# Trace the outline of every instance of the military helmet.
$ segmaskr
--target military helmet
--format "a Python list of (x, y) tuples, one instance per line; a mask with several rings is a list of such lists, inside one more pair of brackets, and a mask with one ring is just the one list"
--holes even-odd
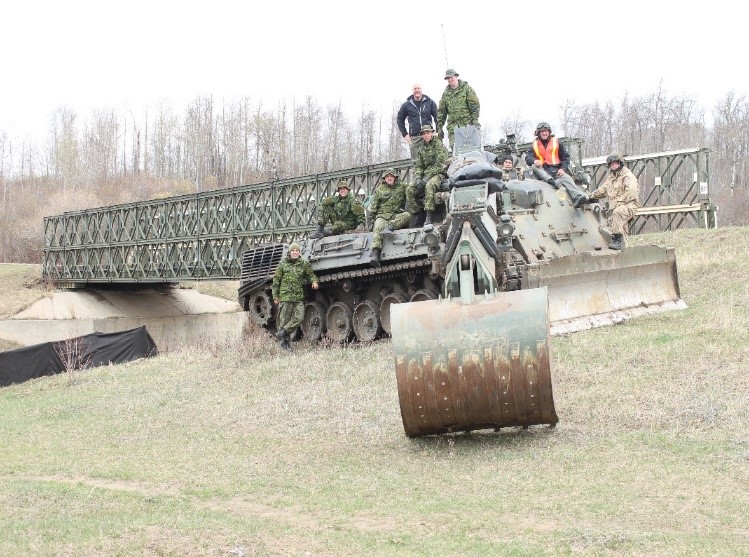
[(296, 242), (294, 242), (289, 245), (289, 249), (288, 251), (290, 252), (295, 249), (301, 251), (300, 245)]
[(420, 134), (424, 134), (426, 132), (434, 132), (434, 129), (428, 124), (426, 124), (421, 127)]
[(446, 71), (446, 73), (444, 79), (446, 80), (451, 77), (458, 77), (459, 75), (454, 69), (450, 68), (449, 67)]
[(390, 167), (385, 170), (383, 174), (383, 178), (388, 177), (386, 176), (391, 175), (393, 176), (397, 179), (398, 178), (398, 174), (394, 168)]
[(608, 156), (606, 160), (607, 166), (609, 166), (613, 162), (619, 162), (619, 163), (622, 168), (625, 164), (623, 156), (615, 153)]
[(512, 161), (514, 165), (514, 160), (511, 154), (506, 154), (502, 156), (500, 156), (498, 161), (501, 166), (506, 160)]
[(335, 191), (339, 191), (343, 188), (345, 188), (350, 191), (352, 189), (351, 188), (346, 180), (340, 180), (337, 186), (337, 190)]
[(547, 122), (542, 121), (537, 124), (535, 132), (535, 135), (537, 138), (541, 130), (546, 129), (551, 133), (551, 127), (549, 123)]

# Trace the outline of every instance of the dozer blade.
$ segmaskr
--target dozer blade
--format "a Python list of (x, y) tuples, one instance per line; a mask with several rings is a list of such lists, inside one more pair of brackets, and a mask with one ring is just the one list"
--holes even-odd
[(549, 318), (546, 288), (486, 295), (469, 304), (458, 300), (435, 300), (393, 305), (391, 309), (392, 344), (395, 358), (399, 400), (405, 434), (410, 437), (458, 431), (542, 424), (555, 425), (558, 421), (553, 402), (549, 345)]
[(549, 291), (549, 308), (552, 334), (557, 335), (617, 323), (629, 318), (644, 314), (685, 308), (686, 304), (680, 297), (675, 253), (673, 249), (656, 246), (632, 246), (621, 252), (589, 252), (553, 259), (529, 268), (529, 286), (533, 288), (546, 286)]

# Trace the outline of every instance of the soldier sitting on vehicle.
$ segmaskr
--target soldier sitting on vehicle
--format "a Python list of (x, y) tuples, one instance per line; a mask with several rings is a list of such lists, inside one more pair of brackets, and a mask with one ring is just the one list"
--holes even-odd
[[(309, 239), (317, 239), (329, 235), (340, 234), (346, 231), (365, 227), (365, 210), (357, 196), (350, 195), (350, 188), (346, 180), (340, 180), (337, 190), (338, 195), (325, 198), (321, 204), (321, 215), (318, 221), (318, 229), (309, 235)], [(332, 224), (326, 230), (326, 223)]]
[(411, 223), (412, 227), (418, 226), (418, 214), (420, 210), (418, 198), (420, 191), (423, 191), (423, 208), (427, 214), (423, 225), (432, 224), (432, 218), (435, 207), (435, 194), (445, 177), (445, 162), (448, 157), (448, 152), (440, 140), (434, 140), (434, 130), (428, 124), (421, 127), (421, 136), (423, 144), (416, 157), (414, 167), (414, 182), (407, 187), (407, 207), (414, 217)]
[(381, 267), (380, 258), (382, 246), (382, 237), (392, 237), (395, 230), (406, 227), (411, 219), (411, 214), (403, 209), (406, 199), (406, 185), (399, 180), (397, 172), (392, 168), (388, 168), (383, 175), (383, 179), (378, 183), (368, 208), (374, 222), (373, 231), (372, 248), (370, 264), (375, 267)]
[(555, 188), (564, 187), (575, 205), (585, 196), (585, 190), (576, 184), (570, 173), (570, 156), (564, 144), (552, 134), (550, 125), (545, 122), (539, 122), (535, 132), (536, 137), (526, 155), (525, 161), (531, 169), (533, 176), (538, 179), (547, 182)]
[(514, 165), (514, 158), (509, 154), (498, 157), (497, 163), (499, 166), (502, 173), (502, 181), (506, 182), (512, 180), (523, 179), (522, 172), (519, 174)]
[(612, 233), (612, 241), (608, 247), (613, 250), (621, 250), (624, 246), (624, 241), (628, 232), (628, 226), (639, 206), (639, 184), (637, 179), (634, 175), (625, 165), (623, 156), (617, 154), (613, 154), (607, 157), (607, 162), (609, 173), (605, 181), (593, 193), (577, 202), (575, 206), (580, 207), (584, 204), (594, 202), (604, 197), (608, 197), (610, 208), (610, 226)]

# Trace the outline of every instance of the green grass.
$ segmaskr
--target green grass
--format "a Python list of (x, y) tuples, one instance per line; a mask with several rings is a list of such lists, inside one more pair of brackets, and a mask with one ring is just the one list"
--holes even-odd
[(280, 353), (270, 337), (257, 332), (238, 346), (205, 345), (143, 361), (39, 379), (0, 389), (0, 555), (183, 555), (624, 556), (749, 555), (749, 380), (745, 369), (749, 354), (749, 266), (743, 253), (749, 229), (690, 230), (633, 239), (633, 243), (664, 243), (676, 246), (682, 295), (689, 309), (648, 316), (609, 327), (551, 339), (555, 404), (561, 421), (555, 429), (540, 427), (408, 439), (402, 430), (390, 342), (328, 350), (302, 345), (291, 354)]

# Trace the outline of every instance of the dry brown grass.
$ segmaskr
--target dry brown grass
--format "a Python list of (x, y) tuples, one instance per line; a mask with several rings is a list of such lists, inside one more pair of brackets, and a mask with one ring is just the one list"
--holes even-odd
[(270, 336), (254, 329), (243, 342), (227, 345), (206, 340), (193, 348), (147, 360), (82, 372), (73, 384), (57, 376), (0, 389), (0, 434), (4, 452), (0, 464), (0, 555), (283, 555), (638, 556), (747, 555), (749, 494), (749, 380), (746, 373), (749, 339), (749, 264), (743, 254), (749, 229), (666, 233), (654, 239), (677, 246), (682, 293), (689, 309), (552, 339), (554, 394), (560, 422), (556, 430), (542, 427), (409, 439), (403, 435), (389, 341), (327, 350), (299, 343), (291, 354), (280, 351)]

